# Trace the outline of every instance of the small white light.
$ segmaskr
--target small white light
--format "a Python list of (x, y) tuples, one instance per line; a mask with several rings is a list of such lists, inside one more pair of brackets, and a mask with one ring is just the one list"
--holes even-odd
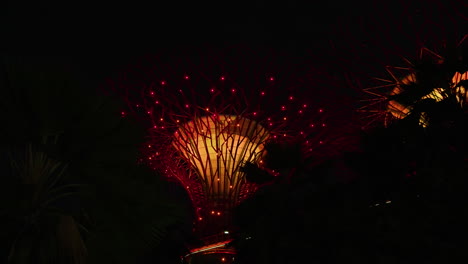
[(224, 231), (224, 234), (229, 234), (229, 231)]

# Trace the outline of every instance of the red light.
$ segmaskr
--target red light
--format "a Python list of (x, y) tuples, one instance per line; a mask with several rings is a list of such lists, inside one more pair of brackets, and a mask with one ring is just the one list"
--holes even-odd
[(218, 217), (220, 215), (222, 214), (219, 212), (217, 212)]
[(319, 109), (319, 112), (322, 113), (323, 111), (323, 109)]
[(224, 262), (225, 260), (224, 256), (222, 259), (221, 257), (221, 261)]
[(225, 80), (225, 77), (223, 76), (220, 77), (221, 80)]
[(210, 93), (211, 91), (213, 94), (214, 90), (215, 89), (210, 89)]
[(323, 144), (323, 141), (319, 141), (319, 144)]
[(189, 79), (189, 76), (185, 75), (187, 76), (183, 77), (187, 80)]
[(165, 85), (167, 83), (165, 81), (161, 81), (161, 85)]
[(120, 113), (123, 115), (125, 115), (125, 112), (123, 111)]
[(314, 127), (314, 124), (310, 124), (310, 127)]
[(281, 106), (281, 110), (284, 110), (282, 111), (286, 110), (286, 107), (285, 106)]
[(231, 92), (233, 92), (233, 93), (237, 91), (234, 89), (232, 89)]
[(151, 112), (149, 111), (147, 111), (147, 114), (151, 114)]
[(263, 92), (262, 90), (261, 95), (264, 96), (265, 94), (264, 90)]
[(184, 106), (187, 108), (189, 108), (189, 105), (187, 104)]
[(253, 115), (256, 115), (258, 113), (254, 112)]
[(307, 106), (307, 104), (303, 104), (303, 108), (306, 108)]
[(298, 111), (300, 115), (301, 114), (304, 112), (301, 110)]
[(215, 211), (211, 211), (211, 214), (215, 214)]
[(159, 103), (158, 99), (156, 102), (155, 100), (155, 104), (159, 104)]
[(148, 145), (148, 148), (151, 148), (151, 145)]
[(291, 97), (290, 95), (289, 100), (293, 100), (294, 99), (292, 95)]
[(274, 77), (270, 77), (270, 81), (274, 81)]
[(153, 95), (154, 95), (154, 91), (151, 91), (150, 94)]
[(201, 217), (199, 217), (199, 221), (202, 221), (204, 219)]
[(323, 122), (322, 127), (325, 127), (327, 125), (324, 123)]

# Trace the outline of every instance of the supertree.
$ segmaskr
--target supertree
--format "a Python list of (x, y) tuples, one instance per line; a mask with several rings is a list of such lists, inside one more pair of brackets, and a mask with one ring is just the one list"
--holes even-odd
[[(272, 68), (270, 62), (258, 59), (259, 55), (245, 54), (245, 50), (239, 56), (245, 57), (245, 61), (235, 61), (239, 57), (223, 58), (218, 53), (214, 60), (207, 59), (193, 64), (193, 60), (178, 61), (174, 59), (167, 63), (160, 57), (150, 59), (127, 71), (120, 79), (109, 82), (108, 86), (127, 100), (128, 108), (122, 111), (122, 116), (135, 115), (148, 124), (147, 141), (141, 150), (143, 162), (167, 176), (178, 180), (190, 196), (195, 210), (195, 230), (203, 239), (203, 244), (192, 247), (189, 259), (198, 254), (221, 254), (220, 258), (227, 263), (231, 262), (233, 251), (227, 245), (230, 241), (230, 233), (234, 232), (230, 219), (232, 208), (255, 192), (259, 185), (247, 181), (242, 168), (247, 162), (262, 166), (266, 143), (270, 142), (285, 143), (300, 143), (306, 158), (323, 159), (336, 154), (345, 145), (338, 133), (329, 133), (334, 124), (330, 119), (330, 110), (323, 108), (327, 101), (339, 102), (338, 97), (333, 98), (328, 90), (326, 98), (323, 92), (316, 92), (319, 84), (310, 78), (302, 78), (287, 71)], [(328, 87), (334, 86), (330, 78)], [(276, 176), (279, 172), (269, 171)], [(259, 60), (265, 64), (259, 65)]]
[(387, 127), (394, 120), (403, 119), (410, 116), (414, 116), (422, 127), (428, 127), (430, 120), (429, 115), (424, 106), (426, 104), (430, 102), (438, 103), (444, 101), (453, 101), (460, 109), (465, 109), (468, 102), (467, 91), (466, 91), (468, 76), (468, 65), (466, 58), (463, 54), (466, 50), (467, 34), (463, 38), (452, 46), (444, 46), (435, 51), (425, 47), (421, 47), (415, 60), (411, 60), (404, 58), (406, 65), (402, 67), (388, 66), (385, 67), (390, 78), (373, 78), (380, 83), (375, 86), (362, 89), (369, 97), (363, 101), (364, 105), (359, 108), (360, 112), (364, 113), (365, 123), (365, 128), (378, 124), (382, 124)]

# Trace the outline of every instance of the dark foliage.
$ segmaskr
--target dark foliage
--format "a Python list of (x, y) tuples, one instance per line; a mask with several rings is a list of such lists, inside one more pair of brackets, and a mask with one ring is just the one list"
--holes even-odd
[[(465, 106), (459, 102), (447, 84), (454, 72), (462, 69), (458, 59), (443, 65), (422, 62), (416, 66), (419, 83), (406, 86), (406, 92), (391, 98), (412, 106), (411, 115), (387, 127), (362, 132), (362, 152), (348, 153), (310, 168), (301, 164), (297, 155), (292, 155), (279, 146), (272, 147), (266, 158), (275, 162), (266, 164), (283, 169), (279, 172), (291, 176), (288, 181), (274, 180), (260, 188), (257, 194), (238, 207), (235, 216), (239, 231), (233, 244), (239, 251), (237, 263), (371, 263), (430, 263), (453, 262), (457, 259), (467, 259), (466, 248), (468, 244), (463, 238), (468, 234), (467, 222), (468, 216), (466, 191), (468, 184), (466, 173), (468, 166), (466, 138), (468, 125), (468, 116)], [(440, 87), (447, 91), (445, 100), (437, 101), (432, 99), (418, 100), (435, 87)], [(354, 175), (346, 181), (340, 180), (346, 171), (335, 169), (342, 163)], [(248, 173), (264, 174), (268, 169), (249, 168)], [(429, 121), (425, 127), (419, 125), (422, 112)], [(296, 157), (296, 162), (291, 162), (291, 157)]]
[(139, 144), (143, 143), (143, 129), (129, 118), (120, 118), (120, 101), (98, 94), (95, 83), (79, 75), (80, 71), (71, 67), (60, 58), (7, 56), (1, 60), (0, 99), (0, 156), (1, 179), (0, 190), (1, 199), (0, 206), (0, 263), (133, 263), (142, 256), (159, 248), (175, 247), (179, 249), (164, 253), (173, 263), (179, 260), (183, 238), (190, 232), (190, 210), (185, 198), (177, 198), (178, 188), (148, 169), (136, 166)]

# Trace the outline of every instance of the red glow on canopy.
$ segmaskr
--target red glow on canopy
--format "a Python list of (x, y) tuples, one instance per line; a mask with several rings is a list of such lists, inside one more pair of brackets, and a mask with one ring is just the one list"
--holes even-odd
[[(263, 144), (269, 140), (280, 143), (296, 140), (301, 141), (311, 140), (305, 151), (311, 146), (316, 147), (319, 143), (316, 135), (321, 124), (329, 122), (321, 113), (323, 109), (316, 108), (310, 96), (297, 89), (297, 83), (282, 82), (290, 79), (281, 75), (279, 80), (267, 74), (257, 75), (254, 80), (242, 79), (239, 83), (232, 79), (232, 75), (216, 75), (210, 80), (210, 76), (198, 75), (189, 69), (177, 73), (174, 78), (168, 78), (163, 81), (157, 75), (151, 81), (152, 86), (138, 86), (150, 87), (137, 94), (129, 87), (131, 99), (135, 96), (144, 96), (143, 100), (133, 101), (128, 105), (132, 112), (151, 120), (150, 140), (141, 148), (144, 153), (146, 161), (153, 168), (180, 181), (189, 195), (195, 207), (200, 206), (194, 218), (197, 232), (203, 233), (204, 223), (209, 226), (211, 222), (224, 225), (224, 217), (228, 217), (232, 208), (255, 192), (258, 187), (253, 184), (228, 179), (238, 164), (231, 161), (233, 169), (223, 163), (233, 148), (243, 155), (243, 149), (250, 150), (248, 143), (259, 147), (258, 153), (247, 153), (246, 158), (255, 155), (255, 162), (262, 163), (261, 158), (264, 153)], [(241, 156), (231, 155), (242, 164)], [(228, 151), (220, 151), (225, 144)], [(140, 109), (134, 108), (137, 101), (139, 105)], [(230, 140), (223, 143), (224, 137)], [(326, 141), (326, 146), (333, 145)]]

